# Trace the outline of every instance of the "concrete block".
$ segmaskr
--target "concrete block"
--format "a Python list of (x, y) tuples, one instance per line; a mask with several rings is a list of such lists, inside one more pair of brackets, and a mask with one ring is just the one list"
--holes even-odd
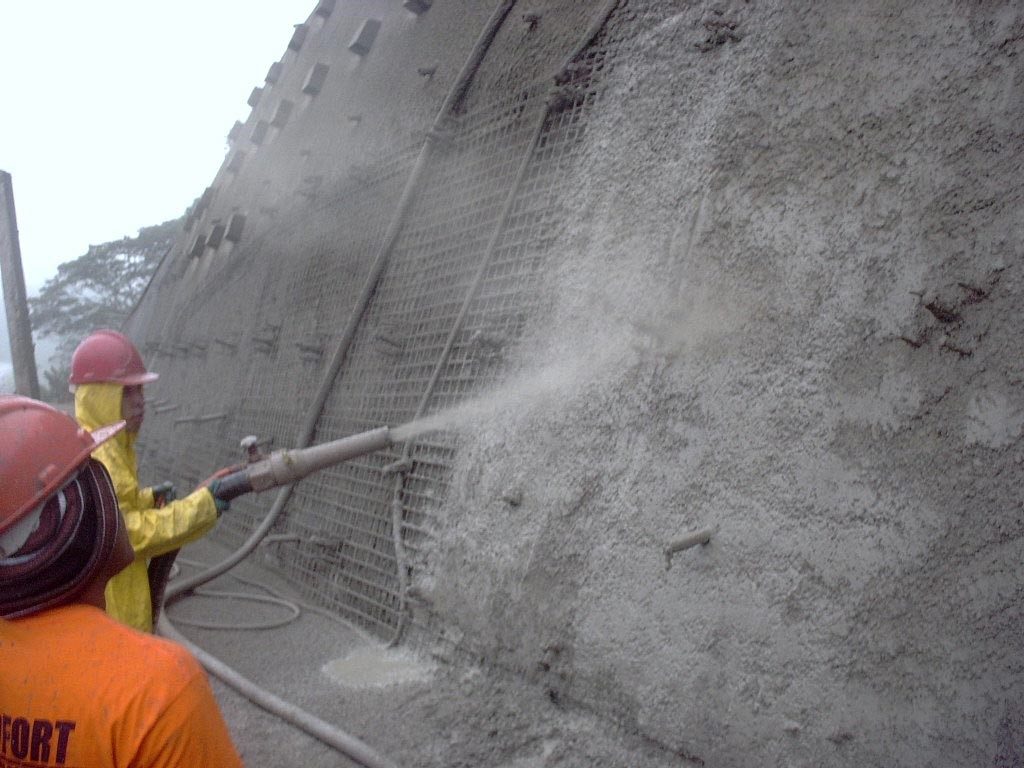
[(210, 234), (207, 239), (206, 245), (213, 249), (218, 248), (223, 240), (226, 229), (226, 225), (221, 222), (216, 222), (213, 227)]
[(224, 237), (224, 238), (230, 242), (236, 243), (240, 241), (246, 222), (246, 216), (239, 213), (235, 213), (230, 217)]
[(323, 63), (317, 63), (311, 69), (302, 88), (303, 93), (314, 95), (319, 94), (326, 79), (329, 70), (329, 66)]
[(381, 26), (381, 21), (377, 19), (366, 19), (361, 26), (349, 46), (349, 50), (361, 56), (366, 55), (371, 49), (378, 32)]
[(288, 49), (296, 51), (300, 50), (305, 41), (308, 31), (308, 27), (304, 24), (300, 24), (295, 26), (293, 34), (288, 44)]
[(266, 137), (270, 125), (268, 121), (260, 120), (255, 125), (251, 134), (250, 138), (253, 143), (259, 145), (263, 143)]
[(279, 61), (272, 63), (265, 77), (265, 82), (271, 84), (275, 84), (279, 81), (283, 71), (283, 66), (282, 62)]
[(206, 245), (206, 235), (200, 234), (195, 239), (189, 253), (190, 257), (197, 258), (204, 252)]
[(277, 128), (283, 128), (286, 124), (294, 108), (294, 103), (289, 100), (283, 100), (279, 103), (270, 124)]

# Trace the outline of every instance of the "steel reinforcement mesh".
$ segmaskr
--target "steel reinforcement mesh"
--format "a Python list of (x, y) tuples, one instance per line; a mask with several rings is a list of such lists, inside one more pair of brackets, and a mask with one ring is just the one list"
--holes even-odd
[[(527, 321), (547, 301), (540, 281), (557, 233), (573, 213), (562, 208), (563, 192), (582, 148), (588, 120), (601, 103), (604, 81), (624, 43), (627, 20), (622, 2), (598, 37), (575, 61), (561, 83), (544, 82), (452, 119), (444, 136), (436, 139), (382, 275), (317, 422), (317, 442), (436, 413), (470, 398), (498, 378)], [(249, 247), (246, 269), (222, 266), (201, 281), (220, 290), (200, 289), (179, 300), (169, 288), (152, 296), (146, 351), (156, 369), (168, 371), (155, 390), (149, 434), (171, 435), (139, 453), (150, 472), (197, 479), (225, 461), (225, 449), (245, 432), (258, 435), (267, 449), (295, 446), (298, 431), (383, 239), (418, 153), (414, 148), (358, 170), (337, 189), (304, 203), (288, 223), (291, 232), (303, 231), (303, 216), (335, 222), (310, 242), (276, 241), (272, 233)], [(296, 485), (285, 511), (258, 554), (286, 575), (305, 596), (387, 639), (402, 622), (402, 586), (429, 553), (437, 512), (445, 497), (458, 444), (454, 432), (436, 432), (321, 472)], [(232, 546), (244, 540), (264, 518), (271, 498), (270, 493), (237, 499), (214, 534)], [(186, 286), (199, 266), (188, 264), (172, 277)], [(163, 393), (179, 393), (180, 405)]]

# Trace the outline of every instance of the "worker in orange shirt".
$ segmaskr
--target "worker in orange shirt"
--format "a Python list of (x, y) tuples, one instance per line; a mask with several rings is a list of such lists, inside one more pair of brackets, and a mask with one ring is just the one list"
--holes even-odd
[(142, 385), (155, 381), (159, 375), (147, 370), (137, 349), (126, 336), (114, 330), (100, 330), (91, 334), (79, 344), (72, 357), (70, 383), (75, 395), (75, 417), (81, 427), (90, 430), (123, 418), (127, 423), (126, 430), (96, 451), (95, 458), (102, 462), (111, 476), (135, 555), (134, 561), (108, 584), (106, 594), (107, 611), (113, 617), (139, 630), (151, 632), (159, 605), (154, 605), (148, 569), (152, 559), (173, 551), (201, 537), (212, 528), (221, 512), (228, 508), (229, 501), (215, 497), (216, 483), (198, 489), (183, 499), (175, 500), (173, 490), (168, 484), (152, 487), (140, 487), (134, 445), (143, 421), (145, 403)]
[(89, 432), (58, 410), (30, 398), (0, 395), (0, 598), (0, 764), (6, 768), (61, 766), (178, 768), (242, 766), (202, 668), (187, 650), (165, 639), (136, 631), (104, 614), (104, 591), (109, 579), (136, 560), (108, 472), (91, 454), (123, 434), (124, 422)]

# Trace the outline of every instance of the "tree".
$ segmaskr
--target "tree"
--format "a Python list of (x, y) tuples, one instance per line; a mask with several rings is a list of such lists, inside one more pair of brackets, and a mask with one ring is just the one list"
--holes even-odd
[(140, 229), (138, 235), (90, 247), (87, 253), (58, 267), (57, 274), (45, 283), (38, 296), (29, 298), (30, 317), (36, 338), (50, 338), (56, 351), (50, 360), (55, 360), (43, 374), (41, 389), (43, 398), (52, 402), (68, 400), (67, 385), (71, 355), (79, 342), (92, 331), (101, 328), (120, 328), (145, 289), (162, 258), (170, 248), (181, 228), (181, 218), (153, 226)]

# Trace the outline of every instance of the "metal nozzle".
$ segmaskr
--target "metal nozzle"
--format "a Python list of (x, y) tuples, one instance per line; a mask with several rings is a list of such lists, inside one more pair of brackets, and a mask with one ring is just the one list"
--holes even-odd
[(306, 448), (275, 451), (269, 457), (250, 466), (247, 470), (253, 490), (259, 491), (295, 482), (314, 472), (387, 447), (391, 444), (390, 429), (385, 426), (376, 429)]

